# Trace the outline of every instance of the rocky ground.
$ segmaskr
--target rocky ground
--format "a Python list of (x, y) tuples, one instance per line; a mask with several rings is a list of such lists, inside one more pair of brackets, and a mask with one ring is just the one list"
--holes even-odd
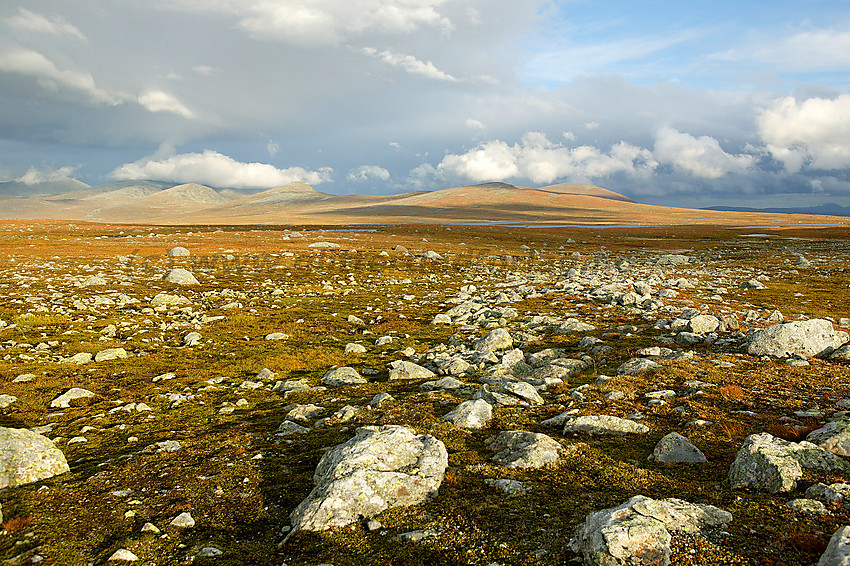
[(845, 228), (733, 229), (724, 228), (528, 229), (451, 226), (393, 226), (353, 231), (241, 227), (146, 227), (15, 222), (0, 225), (0, 485), (0, 564), (276, 564), (298, 565), (407, 564), (840, 564), (850, 542), (850, 425), (849, 271), (850, 242)]

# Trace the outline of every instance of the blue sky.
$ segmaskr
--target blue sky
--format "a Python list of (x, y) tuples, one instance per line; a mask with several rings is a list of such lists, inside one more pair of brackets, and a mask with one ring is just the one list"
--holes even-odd
[(0, 180), (32, 183), (71, 176), (93, 185), (133, 177), (241, 188), (266, 188), (301, 179), (328, 193), (394, 193), (492, 181), (534, 186), (573, 181), (595, 183), (643, 202), (686, 205), (814, 205), (829, 201), (850, 206), (850, 4), (833, 0), (728, 2), (484, 0), (161, 0), (139, 3), (98, 0), (30, 0), (0, 4)]

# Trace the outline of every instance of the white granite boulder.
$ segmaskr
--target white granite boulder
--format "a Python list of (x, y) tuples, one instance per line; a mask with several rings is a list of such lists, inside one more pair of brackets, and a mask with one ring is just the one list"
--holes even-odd
[(82, 399), (95, 397), (95, 393), (83, 388), (74, 387), (55, 398), (51, 402), (50, 407), (53, 408), (65, 409), (70, 407), (72, 402), (78, 399)]
[(425, 379), (430, 379), (437, 376), (433, 372), (426, 368), (415, 363), (403, 360), (397, 360), (389, 364), (389, 380), (396, 380)]
[(490, 448), (496, 453), (492, 458), (495, 462), (511, 468), (539, 468), (557, 462), (565, 450), (563, 446), (555, 440), (545, 434), (522, 431), (503, 431), (488, 442)]
[(344, 366), (330, 370), (323, 375), (322, 382), (324, 385), (335, 386), (351, 385), (367, 383), (367, 380), (360, 375), (354, 368)]
[(777, 438), (767, 433), (761, 433), (748, 436), (737, 454), (728, 474), (732, 488), (751, 488), (774, 493), (791, 491), (795, 489), (797, 480), (801, 478), (803, 468), (824, 471), (844, 471), (850, 469), (850, 465), (833, 453), (807, 441), (796, 443)]
[(677, 499), (655, 500), (639, 495), (616, 507), (589, 514), (577, 530), (575, 539), (570, 543), (573, 549), (582, 556), (585, 565), (604, 566), (648, 566), (669, 565), (671, 561), (671, 543), (676, 532), (697, 534), (706, 527), (715, 527), (729, 523), (732, 519), (732, 514), (711, 505), (695, 504)]
[(685, 437), (680, 434), (675, 432), (671, 432), (663, 437), (656, 445), (653, 451), (653, 460), (663, 463), (705, 463), (707, 460), (704, 454)]
[(840, 456), (850, 456), (850, 421), (840, 420), (836, 420), (828, 423), (822, 427), (809, 433), (806, 440)]
[(163, 278), (165, 281), (181, 285), (196, 285), (200, 283), (191, 272), (183, 268), (176, 268), (169, 271)]
[(185, 247), (178, 246), (171, 249), (167, 252), (167, 257), (187, 257), (191, 255), (191, 252)]
[(495, 328), (482, 338), (475, 343), (475, 349), (480, 352), (492, 352), (509, 349), (513, 348), (513, 341), (508, 331), (502, 328)]
[(817, 566), (846, 566), (850, 565), (850, 526), (841, 526), (832, 536), (828, 544), (827, 548), (818, 561)]
[(443, 417), (444, 420), (451, 422), (460, 428), (477, 429), (483, 428), (492, 417), (492, 406), (486, 401), (482, 399), (466, 401), (462, 403)]
[(325, 452), (317, 467), (313, 478), (316, 486), (289, 516), (294, 532), (300, 530), (318, 531), (350, 524), (362, 517), (371, 517), (389, 508), (414, 505), (423, 502), (436, 494), (443, 480), (448, 461), (447, 451), (443, 443), (430, 435), (418, 435), (412, 430), (404, 426), (386, 425), (359, 428), (354, 438)]
[(847, 332), (835, 330), (832, 323), (828, 320), (822, 319), (811, 319), (811, 320), (782, 323), (769, 326), (753, 333), (747, 346), (748, 354), (756, 356), (768, 356), (780, 358), (795, 356), (806, 357), (827, 357), (847, 342), (849, 337)]
[(26, 429), (16, 429), (0, 427), (0, 489), (28, 484), (55, 476), (69, 471), (69, 467), (63, 453), (46, 437)]

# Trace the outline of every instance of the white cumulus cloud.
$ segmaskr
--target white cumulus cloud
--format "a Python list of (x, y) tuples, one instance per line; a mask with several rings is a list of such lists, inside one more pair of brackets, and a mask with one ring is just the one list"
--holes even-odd
[(60, 181), (68, 179), (78, 167), (66, 166), (55, 169), (38, 169), (34, 167), (30, 167), (25, 174), (14, 180), (29, 185), (33, 185), (45, 182), (49, 182)]
[(813, 169), (836, 170), (850, 167), (850, 94), (843, 94), (833, 99), (811, 98), (799, 102), (793, 97), (780, 98), (760, 112), (756, 120), (758, 131), (768, 150), (775, 158), (783, 163), (789, 172), (799, 172), (805, 165)]
[(604, 177), (620, 173), (638, 176), (647, 175), (658, 166), (650, 151), (625, 142), (620, 142), (612, 146), (607, 153), (595, 147), (586, 145), (571, 148), (551, 141), (541, 132), (527, 132), (520, 142), (512, 145), (500, 140), (488, 141), (463, 154), (447, 154), (437, 167), (437, 173), (443, 176), (456, 176), (476, 182), (501, 181), (512, 178), (529, 180), (539, 184), (548, 184), (560, 179), (581, 180)]
[(367, 181), (371, 179), (374, 179), (386, 181), (390, 178), (390, 174), (388, 170), (376, 165), (362, 165), (356, 169), (352, 171), (347, 175), (347, 179), (357, 181)]
[(281, 169), (265, 163), (246, 163), (237, 161), (226, 155), (210, 150), (206, 150), (202, 153), (186, 153), (160, 159), (150, 159), (122, 165), (111, 172), (111, 176), (116, 179), (150, 179), (186, 183), (195, 182), (216, 187), (245, 188), (269, 188), (299, 181), (315, 184), (330, 181), (332, 170), (328, 168), (322, 168), (317, 171), (309, 171), (300, 167)]
[(52, 35), (68, 35), (85, 41), (86, 37), (80, 30), (59, 15), (54, 15), (49, 18), (41, 14), (20, 7), (17, 15), (5, 19), (6, 23), (14, 28), (24, 32), (41, 33)]
[(706, 179), (718, 179), (730, 173), (744, 173), (753, 166), (755, 160), (752, 155), (742, 154), (730, 154), (723, 150), (718, 140), (709, 136), (696, 137), (690, 134), (681, 132), (672, 128), (667, 127), (659, 129), (656, 133), (654, 156), (659, 162), (670, 165), (693, 176)]
[(411, 55), (404, 55), (392, 52), (387, 50), (379, 51), (373, 48), (364, 48), (363, 52), (368, 55), (376, 57), (388, 65), (400, 68), (409, 73), (431, 79), (440, 81), (453, 82), (458, 81), (455, 77), (439, 69), (430, 61), (422, 61)]

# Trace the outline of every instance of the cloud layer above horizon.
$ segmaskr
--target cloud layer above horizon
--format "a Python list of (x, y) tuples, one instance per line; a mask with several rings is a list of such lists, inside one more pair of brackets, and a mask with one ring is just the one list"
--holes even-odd
[(177, 0), (171, 2), (117, 3), (102, 0), (32, 0), (0, 6), (0, 181), (16, 180), (27, 185), (72, 176), (93, 185), (117, 179), (142, 178), (234, 188), (266, 188), (301, 180), (332, 193), (393, 193), (492, 181), (538, 186), (560, 182), (591, 182), (644, 202), (698, 206), (720, 204), (850, 204), (850, 7), (838, 0), (799, 5), (719, 0), (708, 7), (658, 1), (651, 12), (634, 2), (515, 0)]

